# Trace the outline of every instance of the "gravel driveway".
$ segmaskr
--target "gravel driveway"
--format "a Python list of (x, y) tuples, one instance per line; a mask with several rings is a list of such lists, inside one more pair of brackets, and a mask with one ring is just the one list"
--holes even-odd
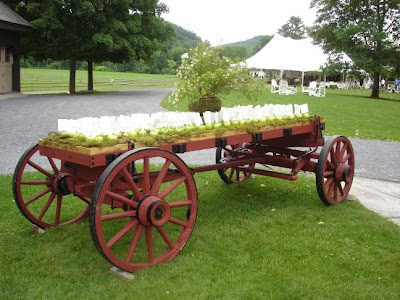
[[(165, 89), (142, 89), (118, 91), (103, 95), (76, 95), (72, 96), (30, 95), (15, 96), (8, 99), (0, 94), (0, 137), (1, 141), (0, 150), (0, 174), (7, 174), (12, 173), (20, 157), (28, 147), (47, 135), (48, 131), (57, 130), (57, 119), (64, 118), (97, 117), (107, 115), (124, 115), (134, 113), (149, 113), (163, 110), (158, 103), (173, 89), (163, 88)], [(395, 181), (400, 182), (400, 175), (398, 171), (400, 164), (400, 143), (352, 139), (356, 160), (356, 177)], [(210, 149), (183, 154), (183, 158), (188, 163), (214, 163), (214, 150)]]

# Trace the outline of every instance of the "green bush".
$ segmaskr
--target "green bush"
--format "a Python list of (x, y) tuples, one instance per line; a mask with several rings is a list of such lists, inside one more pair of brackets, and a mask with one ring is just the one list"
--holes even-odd
[(107, 67), (105, 66), (96, 66), (94, 69), (94, 71), (107, 71)]

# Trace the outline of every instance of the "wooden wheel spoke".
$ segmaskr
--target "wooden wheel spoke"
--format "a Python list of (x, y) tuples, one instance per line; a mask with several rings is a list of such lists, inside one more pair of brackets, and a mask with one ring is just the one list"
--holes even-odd
[(181, 176), (170, 185), (166, 188), (159, 194), (159, 198), (163, 200), (176, 188), (182, 183), (186, 180), (186, 176)]
[(176, 201), (168, 203), (168, 205), (172, 208), (174, 207), (189, 206), (193, 203), (192, 202), (191, 200), (185, 200), (181, 201)]
[(125, 262), (129, 262), (132, 258), (133, 255), (135, 251), (140, 238), (143, 231), (144, 226), (140, 224), (139, 224), (136, 229), (133, 237), (128, 251), (125, 260)]
[(338, 183), (337, 187), (338, 186), (339, 193), (340, 191), (341, 196), (344, 196), (344, 191), (342, 186), (341, 183)]
[(334, 168), (334, 163), (330, 162), (332, 161), (326, 160), (326, 164), (327, 170), (329, 167), (329, 170), (334, 170), (335, 166)]
[(352, 153), (348, 153), (344, 158), (343, 156), (343, 161), (341, 162), (345, 163), (348, 162), (351, 157), (352, 157)]
[(174, 248), (173, 247), (173, 245), (167, 234), (163, 228), (161, 227), (157, 227), (156, 226), (157, 230), (170, 249)]
[(325, 178), (331, 177), (334, 176), (334, 171), (325, 171), (323, 175)]
[(329, 185), (327, 195), (327, 199), (332, 199), (333, 191), (334, 193), (335, 182), (332, 180), (331, 184)]
[(57, 174), (58, 172), (59, 174), (59, 170), (56, 165), (53, 159), (49, 157), (47, 157), (48, 160), (53, 170), (53, 172)]
[(348, 144), (343, 144), (343, 146), (339, 153), (338, 154), (337, 158), (339, 162), (340, 161), (343, 162), (343, 159), (345, 154), (347, 150)]
[(38, 218), (38, 220), (42, 220), (42, 219), (53, 201), (55, 199), (56, 193), (53, 192), (50, 196), (43, 209), (39, 215)]
[(58, 194), (57, 197), (57, 203), (56, 212), (55, 221), (55, 225), (59, 225), (60, 223), (61, 208), (62, 202), (62, 196)]
[(334, 177), (331, 177), (327, 179), (324, 184), (324, 188), (325, 190), (329, 188), (332, 183), (334, 179), (332, 178)]
[(152, 231), (152, 227), (150, 226), (148, 227), (146, 227), (145, 230), (146, 241), (148, 256), (148, 261), (149, 263), (153, 263), (153, 244)]
[(89, 200), (84, 197), (80, 195), (76, 195), (78, 198), (89, 205), (90, 204), (90, 200)]
[(105, 215), (101, 216), (101, 221), (111, 220), (123, 218), (131, 218), (136, 216), (136, 211), (132, 210), (133, 211), (127, 211), (115, 213)]
[(131, 200), (123, 196), (116, 193), (110, 191), (106, 191), (106, 195), (117, 201), (122, 202), (124, 204), (128, 205), (128, 206), (136, 208), (138, 204), (138, 203)]
[(335, 156), (335, 160), (336, 162), (340, 162), (340, 160), (341, 146), (342, 142), (338, 141), (336, 144), (335, 151), (334, 150)]
[(333, 189), (334, 189), (334, 201), (337, 202), (338, 200), (338, 185), (341, 185), (335, 181)]
[(41, 180), (37, 180), (39, 181), (21, 181), (20, 184), (25, 185), (46, 185), (51, 184), (51, 181)]
[(126, 168), (123, 168), (122, 170), (123, 176), (131, 189), (135, 197), (135, 198), (139, 200), (143, 198), (143, 196), (136, 184), (133, 180), (131, 175)]
[(169, 221), (174, 224), (184, 227), (187, 227), (187, 222), (182, 221), (178, 219), (171, 217)]
[(51, 192), (51, 188), (49, 186), (48, 188), (41, 192), (36, 195), (27, 201), (25, 203), (26, 206), (40, 198), (46, 194), (50, 192)]
[(157, 177), (156, 181), (153, 184), (151, 189), (151, 193), (155, 195), (158, 194), (160, 187), (166, 175), (170, 165), (171, 165), (171, 160), (167, 160), (163, 166)]
[(234, 174), (235, 169), (233, 167), (232, 169), (231, 167), (230, 172), (228, 176), (228, 178), (231, 182), (232, 180), (232, 178)]
[(34, 168), (48, 177), (52, 177), (52, 174), (51, 174), (47, 171), (35, 163), (30, 160), (27, 163)]
[(108, 247), (111, 247), (117, 242), (124, 236), (132, 229), (136, 226), (138, 225), (138, 223), (137, 219), (131, 219), (125, 224), (123, 228), (108, 241), (107, 244)]
[(143, 158), (143, 194), (146, 195), (150, 194), (150, 170), (149, 157), (147, 156)]
[(334, 151), (334, 147), (333, 146), (330, 150), (330, 156), (331, 160), (330, 160), (333, 166), (334, 165), (336, 164), (336, 155)]

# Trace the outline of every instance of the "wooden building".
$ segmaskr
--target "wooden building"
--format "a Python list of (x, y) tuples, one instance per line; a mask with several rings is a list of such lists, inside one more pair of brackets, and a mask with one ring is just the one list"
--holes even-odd
[(12, 10), (6, 5), (0, 1), (0, 93), (20, 92), (20, 45), (19, 40), (22, 33), (32, 30), (32, 25)]

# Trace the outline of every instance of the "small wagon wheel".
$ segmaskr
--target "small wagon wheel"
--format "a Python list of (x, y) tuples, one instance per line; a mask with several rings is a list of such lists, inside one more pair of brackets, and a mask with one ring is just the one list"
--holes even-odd
[(131, 272), (171, 260), (181, 251), (190, 236), (195, 224), (197, 213), (197, 190), (193, 176), (186, 164), (177, 156), (169, 151), (157, 148), (142, 148), (127, 152), (119, 157), (110, 164), (97, 181), (93, 194), (90, 213), (90, 228), (94, 243), (101, 254), (111, 263), (121, 269)]
[[(244, 147), (244, 144), (236, 144), (234, 145), (228, 145), (225, 147), (217, 147), (216, 152), (216, 163), (223, 163), (226, 161), (231, 161), (244, 158), (247, 156), (237, 151), (248, 151), (248, 153), (251, 153), (251, 150)], [(235, 168), (226, 168), (217, 170), (220, 177), (225, 183), (230, 184), (237, 182), (241, 182), (250, 178), (252, 174), (247, 172), (234, 167)], [(248, 168), (254, 168), (255, 164), (251, 164), (247, 165), (242, 166)]]
[(319, 196), (326, 205), (335, 205), (344, 201), (348, 195), (353, 179), (355, 165), (354, 152), (350, 142), (345, 136), (334, 136), (329, 138), (323, 147), (316, 166), (316, 184)]
[(73, 177), (69, 174), (62, 172), (61, 167), (61, 161), (51, 157), (39, 155), (39, 145), (32, 145), (21, 157), (15, 169), (13, 180), (13, 191), (15, 200), (21, 213), (31, 222), (39, 227), (43, 228), (68, 224), (75, 222), (87, 216), (89, 209), (90, 200), (82, 197), (76, 197), (70, 194), (68, 187), (68, 183)]

